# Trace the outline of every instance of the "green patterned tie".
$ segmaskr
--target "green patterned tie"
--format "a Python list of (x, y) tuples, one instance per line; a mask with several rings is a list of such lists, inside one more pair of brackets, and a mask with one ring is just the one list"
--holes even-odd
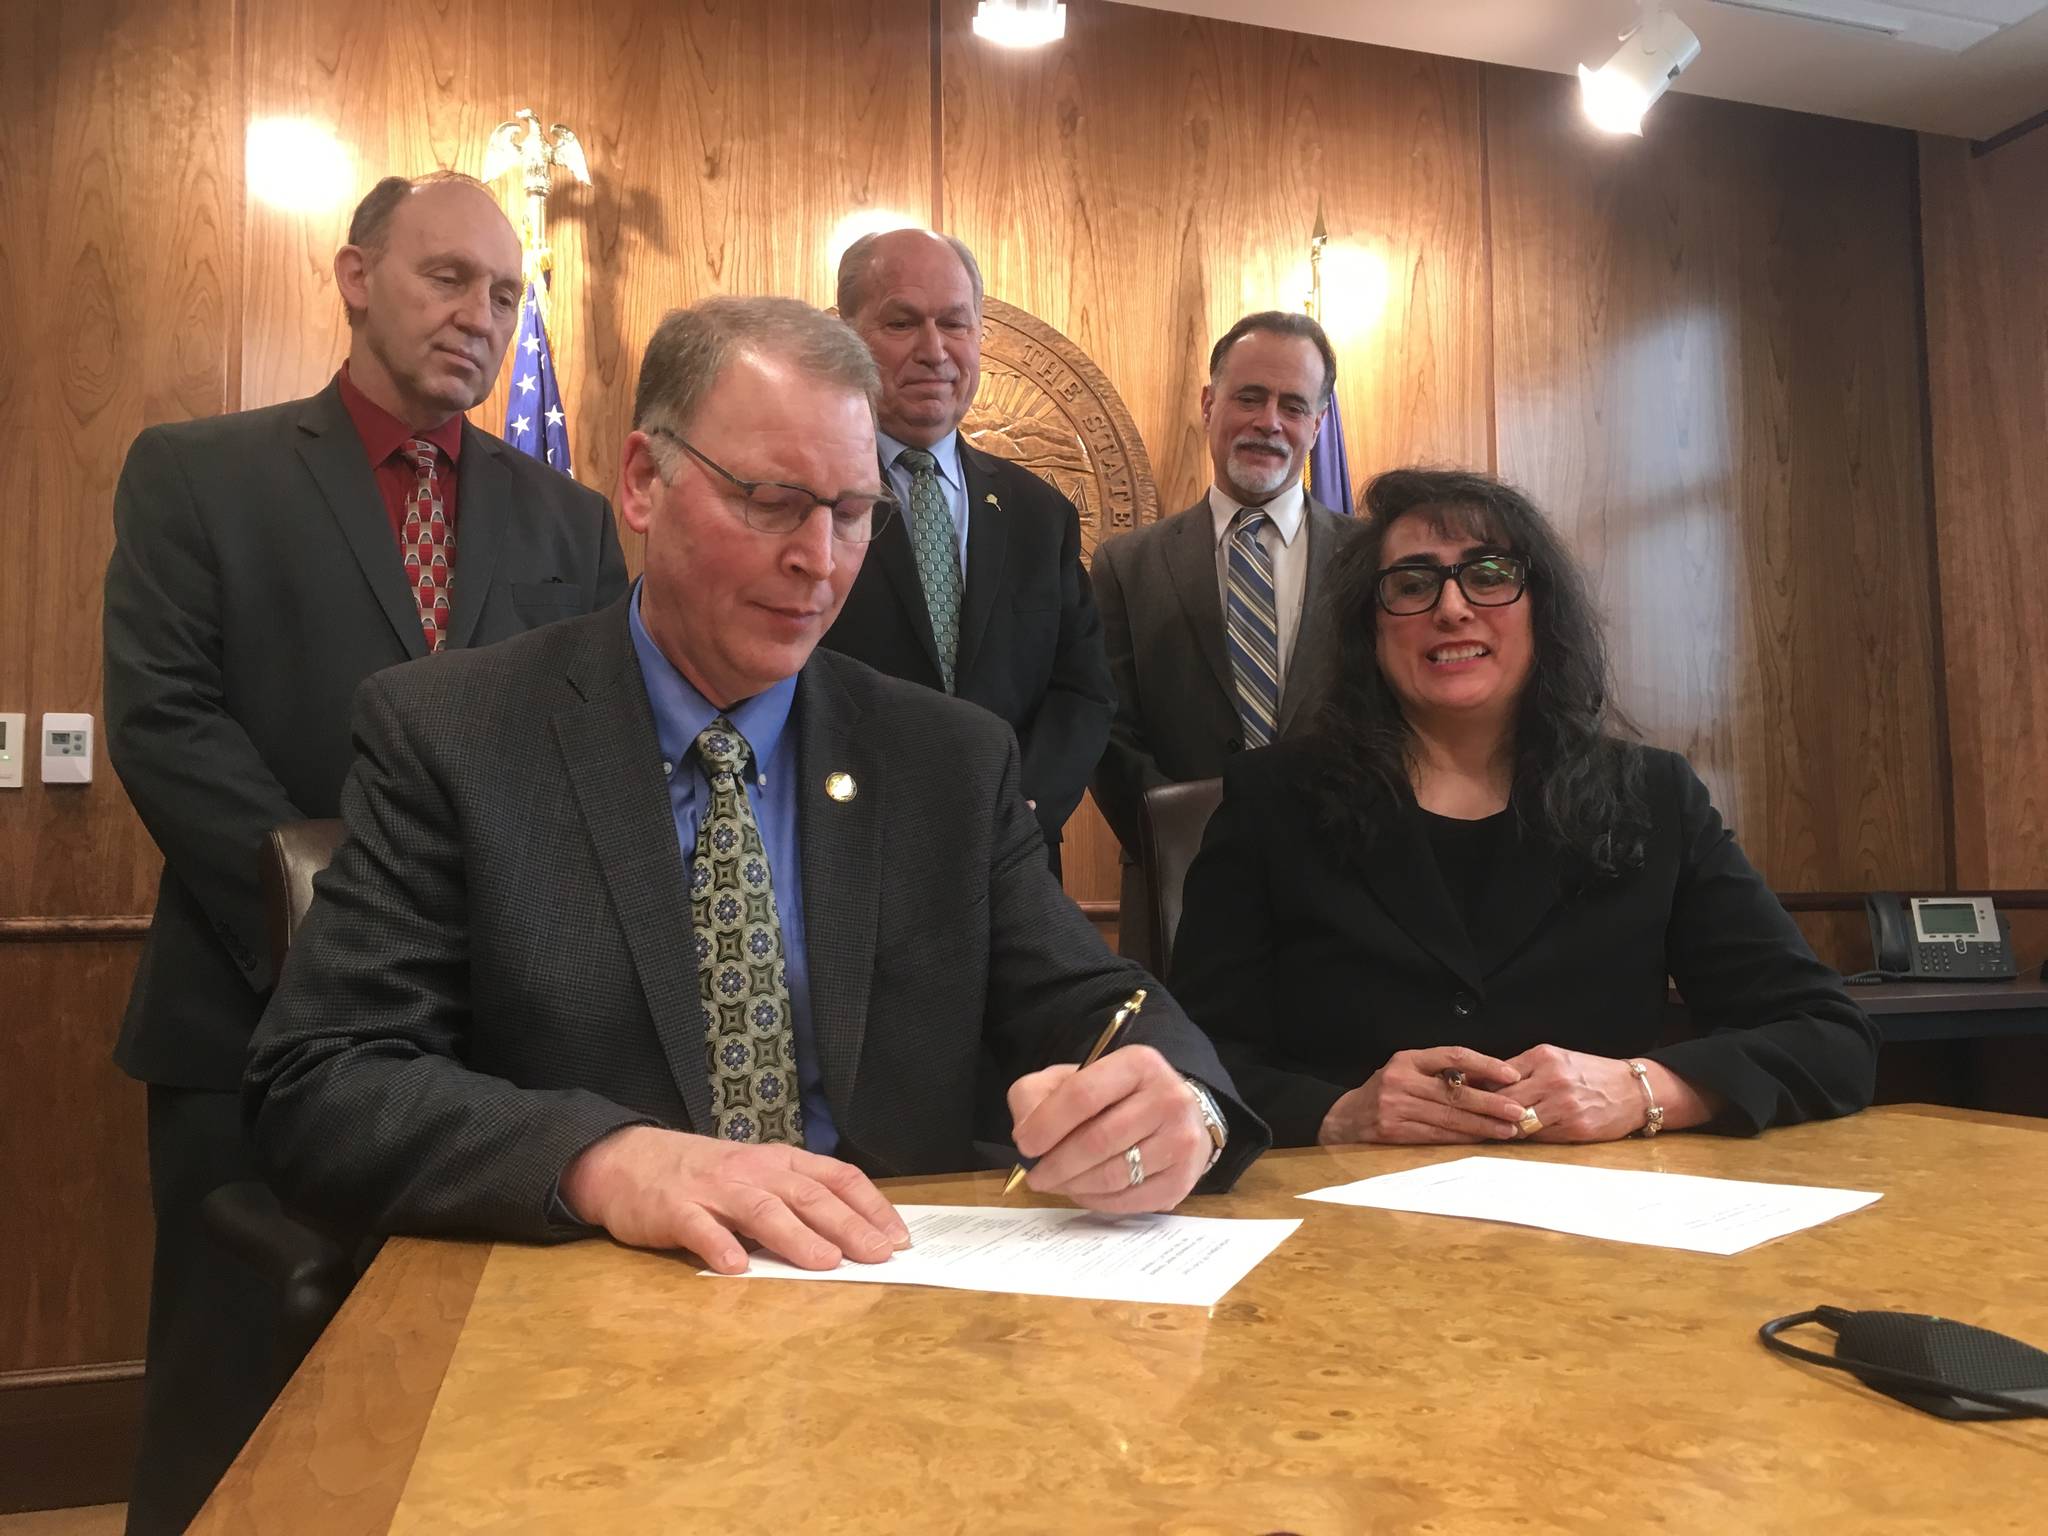
[(735, 1142), (803, 1144), (792, 1022), (781, 932), (766, 853), (743, 779), (753, 753), (744, 738), (722, 717), (701, 733), (695, 745), (711, 785), (710, 805), (701, 822), (691, 872), (692, 913), (707, 1034), (707, 1074), (713, 1086), (715, 1134)]
[(945, 692), (954, 692), (962, 587), (956, 528), (945, 502), (933, 454), (922, 450), (906, 447), (895, 461), (911, 473), (911, 537), (938, 653)]

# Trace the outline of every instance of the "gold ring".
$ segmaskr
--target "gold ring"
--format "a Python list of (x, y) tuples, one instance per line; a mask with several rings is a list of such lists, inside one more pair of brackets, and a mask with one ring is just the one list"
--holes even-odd
[(1524, 1137), (1534, 1136), (1542, 1129), (1542, 1122), (1533, 1109), (1526, 1109), (1520, 1119), (1519, 1124), (1519, 1134)]

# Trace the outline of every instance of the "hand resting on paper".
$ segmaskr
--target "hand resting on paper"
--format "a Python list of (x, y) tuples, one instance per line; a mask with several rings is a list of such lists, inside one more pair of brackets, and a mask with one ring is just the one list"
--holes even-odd
[(584, 1150), (566, 1169), (560, 1181), (561, 1196), (577, 1219), (602, 1227), (623, 1244), (654, 1249), (689, 1248), (711, 1269), (731, 1275), (747, 1269), (745, 1238), (802, 1269), (831, 1269), (844, 1259), (877, 1264), (910, 1243), (908, 1230), (889, 1202), (865, 1175), (852, 1165), (786, 1145), (750, 1145), (646, 1126), (620, 1129)]

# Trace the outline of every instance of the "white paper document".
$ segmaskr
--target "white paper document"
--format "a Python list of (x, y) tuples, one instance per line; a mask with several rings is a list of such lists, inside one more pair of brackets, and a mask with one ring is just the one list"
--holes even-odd
[(1076, 1209), (900, 1205), (895, 1208), (911, 1232), (912, 1246), (877, 1266), (843, 1262), (831, 1271), (807, 1271), (760, 1252), (750, 1256), (749, 1270), (741, 1277), (921, 1285), (955, 1289), (1162, 1304), (1213, 1305), (1301, 1224), (1293, 1219), (1222, 1219), (1170, 1215), (1104, 1216)]
[(1729, 1256), (1768, 1240), (1820, 1224), (1876, 1202), (1880, 1193), (1563, 1164), (1524, 1158), (1475, 1156), (1312, 1191), (1301, 1198), (1354, 1206), (1497, 1221), (1589, 1237)]

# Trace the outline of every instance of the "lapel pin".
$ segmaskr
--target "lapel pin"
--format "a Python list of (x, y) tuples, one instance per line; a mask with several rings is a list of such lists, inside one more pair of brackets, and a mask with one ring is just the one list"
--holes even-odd
[(996, 494), (992, 492), (985, 494), (984, 499), (986, 503), (1001, 510), (1001, 504)]
[(853, 800), (857, 793), (857, 787), (851, 775), (842, 771), (835, 771), (827, 775), (825, 782), (825, 791), (828, 797), (836, 802), (844, 803)]

